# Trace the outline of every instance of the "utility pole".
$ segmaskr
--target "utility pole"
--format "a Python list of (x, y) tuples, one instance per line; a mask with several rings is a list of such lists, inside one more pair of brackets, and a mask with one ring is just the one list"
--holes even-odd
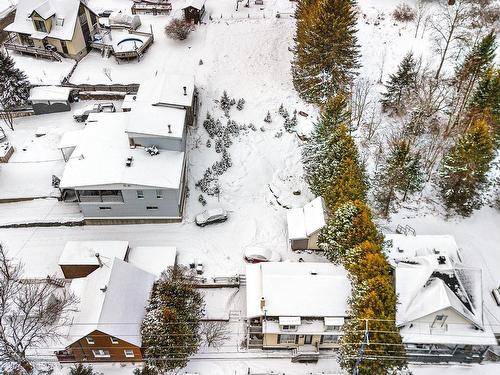
[(368, 321), (366, 318), (365, 323), (365, 331), (363, 341), (360, 348), (359, 348), (357, 360), (352, 372), (352, 375), (358, 375), (359, 373), (359, 365), (361, 364), (364, 354), (366, 345), (369, 345), (369, 334), (368, 325)]

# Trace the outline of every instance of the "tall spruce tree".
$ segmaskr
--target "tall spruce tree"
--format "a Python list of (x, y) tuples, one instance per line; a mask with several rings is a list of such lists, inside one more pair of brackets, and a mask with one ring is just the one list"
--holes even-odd
[(292, 66), (293, 81), (296, 89), (301, 97), (308, 102), (319, 104), (325, 103), (330, 96), (347, 90), (359, 66), (359, 48), (356, 35), (356, 17), (354, 9), (355, 1), (351, 0), (326, 0), (306, 1), (302, 0), (298, 11), (297, 30), (295, 40), (295, 54)]
[(481, 194), (487, 186), (487, 173), (494, 156), (494, 149), (492, 140), (487, 123), (483, 120), (476, 120), (469, 128), (465, 134), (453, 145), (443, 159), (439, 173), (439, 182), (440, 192), (444, 203), (448, 210), (452, 210), (461, 215), (465, 216), (469, 216), (473, 210), (481, 207), (482, 203), (482, 199)]
[(492, 66), (495, 56), (496, 45), (494, 32), (492, 31), (483, 38), (480, 42), (475, 45), (465, 58), (463, 62), (457, 67), (454, 80), (455, 95), (452, 100), (453, 101), (450, 119), (450, 123), (461, 123), (464, 112), (467, 108), (471, 97), (478, 82), (484, 74), (487, 69)]
[(149, 304), (146, 310), (146, 315), (142, 323), (141, 332), (143, 346), (145, 349), (146, 365), (156, 370), (160, 373), (181, 368), (187, 364), (190, 355), (196, 352), (201, 342), (200, 327), (200, 320), (203, 314), (204, 304), (202, 295), (196, 288), (192, 280), (192, 276), (185, 267), (170, 268), (163, 273), (158, 281), (154, 284)]
[(344, 124), (348, 121), (350, 115), (347, 109), (347, 103), (344, 95), (338, 95), (329, 99), (325, 105), (315, 126), (310, 138), (305, 144), (302, 150), (302, 158), (304, 165), (305, 173), (305, 177), (313, 193), (318, 196), (322, 196), (333, 184), (338, 174), (339, 167), (342, 161), (347, 158), (356, 159), (357, 155), (356, 147), (348, 132), (347, 128)]
[(12, 110), (24, 104), (27, 100), (29, 96), (30, 84), (25, 74), (20, 70), (15, 67), (14, 62), (11, 57), (0, 50), (0, 106), (3, 111), (2, 117), (7, 126), (13, 130), (14, 130), (13, 114)]
[(469, 105), (468, 116), (468, 123), (475, 121), (473, 120), (481, 119), (485, 120), (488, 124), (492, 132), (495, 136), (498, 145), (500, 142), (500, 69), (492, 67), (489, 67), (484, 73), (479, 82)]
[(383, 111), (391, 114), (400, 114), (404, 111), (405, 105), (413, 91), (415, 90), (417, 77), (417, 63), (414, 58), (413, 53), (409, 52), (403, 59), (399, 65), (396, 73), (390, 75), (387, 83), (385, 84), (386, 92), (382, 93), (382, 97), (381, 101)]
[[(387, 217), (397, 202), (401, 199), (405, 201), (408, 195), (422, 190), (424, 180), (420, 153), (412, 151), (408, 140), (404, 139), (397, 139), (390, 146), (389, 155), (379, 168), (375, 176), (375, 188), (374, 197), (376, 202), (376, 206), (382, 216)], [(401, 198), (397, 195), (400, 194)]]

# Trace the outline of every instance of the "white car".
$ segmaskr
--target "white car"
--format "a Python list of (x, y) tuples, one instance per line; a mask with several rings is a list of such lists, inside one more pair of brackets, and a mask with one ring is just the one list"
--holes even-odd
[(212, 209), (206, 210), (197, 215), (195, 219), (195, 223), (199, 226), (203, 227), (209, 224), (226, 221), (228, 217), (227, 211), (221, 208)]
[(85, 121), (88, 117), (90, 113), (110, 112), (114, 112), (116, 111), (115, 107), (113, 103), (97, 103), (95, 104), (88, 105), (78, 110), (73, 113), (73, 117), (77, 122), (81, 122)]
[(273, 251), (269, 249), (256, 246), (250, 246), (245, 249), (244, 256), (244, 260), (249, 263), (273, 262), (277, 262), (281, 261), (281, 257), (278, 253)]

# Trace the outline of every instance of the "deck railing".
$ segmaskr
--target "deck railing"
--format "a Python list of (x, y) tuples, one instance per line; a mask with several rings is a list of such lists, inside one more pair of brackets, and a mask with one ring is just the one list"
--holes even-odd
[(58, 61), (62, 61), (61, 56), (56, 52), (37, 47), (31, 46), (27, 46), (19, 44), (12, 42), (7, 42), (3, 44), (7, 50), (35, 55), (35, 57), (39, 57), (57, 60)]

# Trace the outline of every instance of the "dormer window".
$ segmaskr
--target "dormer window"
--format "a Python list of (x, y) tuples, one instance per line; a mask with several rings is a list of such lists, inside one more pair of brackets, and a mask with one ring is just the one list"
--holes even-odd
[(36, 20), (33, 20), (35, 27), (36, 30), (40, 32), (47, 32), (44, 21), (35, 19)]
[(56, 25), (59, 26), (63, 26), (64, 24), (64, 18), (57, 17), (56, 20)]
[(332, 332), (340, 332), (344, 323), (344, 318), (340, 317), (325, 317), (324, 320), (324, 327), (325, 331)]
[(297, 326), (295, 325), (282, 325), (281, 327), (282, 331), (286, 331), (288, 332), (292, 331), (292, 332), (297, 330)]
[(279, 317), (279, 325), (282, 331), (289, 332), (297, 331), (298, 327), (301, 323), (301, 318), (299, 317)]

